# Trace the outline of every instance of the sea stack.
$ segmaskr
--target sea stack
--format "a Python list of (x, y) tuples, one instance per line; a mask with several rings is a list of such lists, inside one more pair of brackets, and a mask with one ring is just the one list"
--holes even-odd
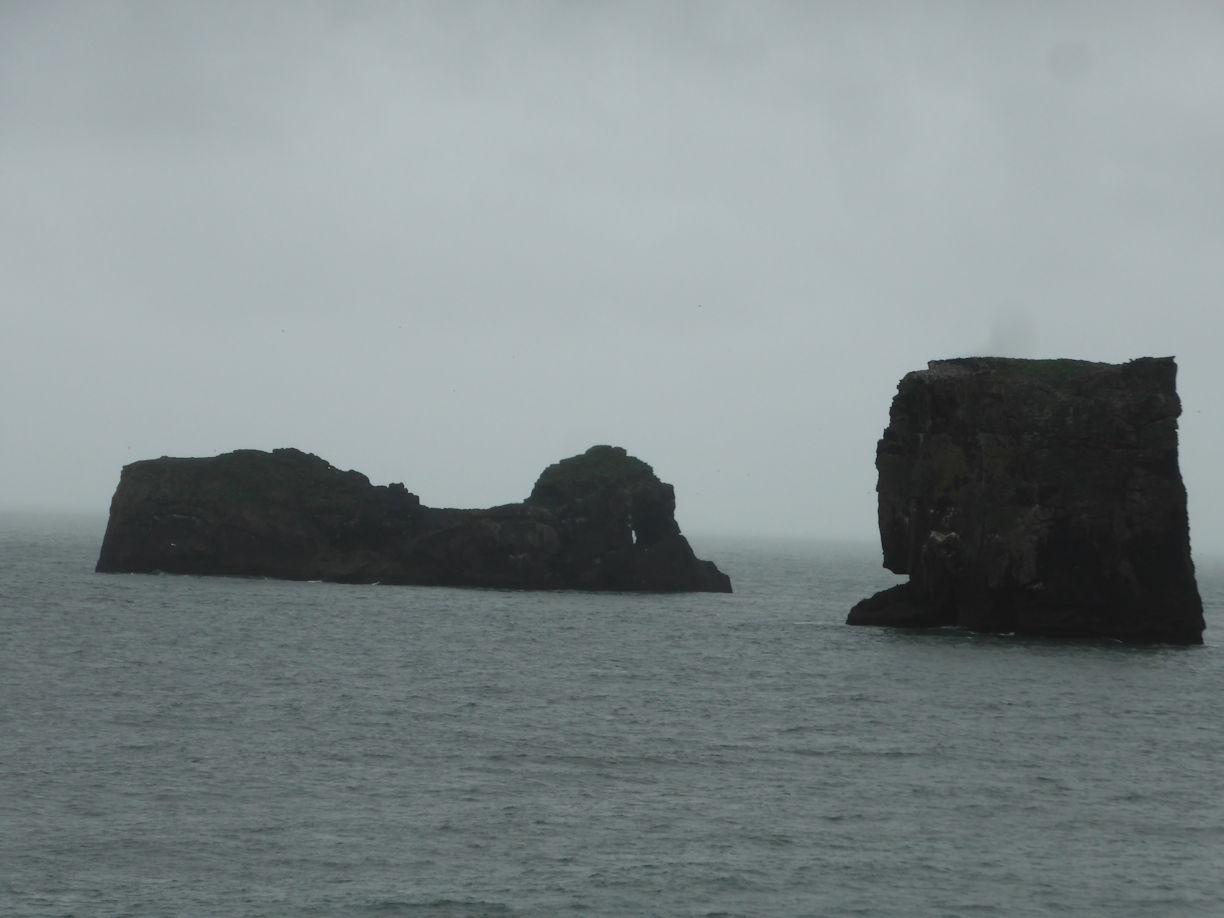
[(209, 458), (164, 458), (137, 462), (124, 467), (112, 504), (96, 571), (272, 577), (286, 579), (533, 589), (731, 592), (730, 579), (711, 562), (697, 559), (674, 518), (675, 498), (672, 486), (658, 480), (650, 466), (614, 446), (599, 446), (545, 469), (526, 501), (480, 510), (428, 508), (401, 484), (374, 486), (359, 472), (338, 470), (320, 457), (293, 449), (241, 450)]
[(849, 614), (849, 624), (918, 627), (955, 625), (978, 631), (1065, 637), (1106, 637), (1134, 643), (1202, 644), (1204, 618), (1190, 551), (1186, 495), (1178, 465), (1176, 366), (1173, 358), (1143, 358), (1119, 365), (1070, 360), (968, 358), (935, 361), (901, 379), (877, 453), (879, 524), (885, 567), (910, 580), (858, 603)]

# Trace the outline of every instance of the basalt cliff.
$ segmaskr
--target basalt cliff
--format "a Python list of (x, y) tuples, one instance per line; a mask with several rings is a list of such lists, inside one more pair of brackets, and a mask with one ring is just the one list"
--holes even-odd
[(674, 487), (658, 480), (650, 466), (616, 447), (599, 446), (546, 468), (526, 501), (480, 510), (428, 508), (401, 484), (375, 486), (361, 473), (336, 469), (321, 458), (295, 449), (241, 450), (209, 458), (164, 458), (130, 463), (121, 473), (96, 569), (100, 572), (160, 572), (184, 574), (254, 576), (301, 580), (536, 589), (731, 592), (730, 579), (711, 562), (697, 559), (674, 518)]
[(885, 567), (910, 579), (857, 604), (848, 617), (849, 624), (921, 627), (957, 625), (973, 630), (1052, 636), (1103, 636), (1136, 643), (1201, 644), (1204, 620), (1190, 551), (1186, 496), (1178, 466), (1176, 367), (1173, 358), (1145, 358), (1118, 365), (1069, 360), (967, 359), (932, 361), (927, 370), (909, 373), (901, 380), (877, 454), (879, 523)]

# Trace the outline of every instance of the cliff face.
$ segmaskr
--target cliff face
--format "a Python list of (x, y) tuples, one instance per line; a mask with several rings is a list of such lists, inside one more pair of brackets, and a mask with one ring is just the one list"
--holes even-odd
[(655, 477), (650, 467), (616, 447), (598, 446), (546, 469), (527, 501), (484, 510), (429, 509), (401, 485), (374, 486), (359, 472), (337, 470), (321, 458), (292, 449), (238, 451), (211, 458), (165, 458), (134, 463), (122, 469), (97, 567), (98, 572), (155, 572), (513, 588), (730, 592), (730, 580), (711, 563), (696, 558), (674, 519), (674, 491)]
[(848, 623), (911, 626), (959, 625), (975, 630), (1058, 636), (1106, 636), (1132, 642), (1201, 643), (1204, 621), (1190, 553), (1186, 498), (1178, 466), (1176, 368), (1173, 358), (1146, 358), (1119, 365), (1062, 360), (971, 359), (932, 361), (928, 370), (910, 373), (900, 383), (877, 454), (879, 521), (885, 568), (910, 577), (909, 582), (858, 603), (850, 613)]

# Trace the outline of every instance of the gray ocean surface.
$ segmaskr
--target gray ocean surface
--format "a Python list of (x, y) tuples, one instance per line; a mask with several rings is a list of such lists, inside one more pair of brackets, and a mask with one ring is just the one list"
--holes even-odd
[(1224, 914), (1224, 566), (1196, 558), (1209, 628), (1204, 648), (1136, 648), (1096, 641), (1063, 643), (943, 630), (924, 634), (844, 626), (852, 603), (893, 582), (874, 545), (699, 539), (693, 545), (732, 576), (735, 595), (531, 593), (92, 573), (105, 520), (16, 518), (0, 521), (0, 916), (337, 916), (479, 918), (534, 916), (1208, 916)]

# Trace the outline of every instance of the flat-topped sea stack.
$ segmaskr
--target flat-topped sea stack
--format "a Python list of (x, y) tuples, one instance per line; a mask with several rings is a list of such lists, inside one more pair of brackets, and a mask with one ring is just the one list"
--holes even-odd
[(428, 508), (401, 484), (374, 487), (362, 473), (337, 470), (322, 458), (293, 449), (241, 450), (209, 458), (164, 458), (130, 463), (121, 473), (96, 569), (101, 572), (252, 576), (302, 580), (536, 589), (731, 592), (730, 580), (713, 563), (697, 559), (674, 519), (675, 491), (656, 477), (650, 466), (617, 447), (597, 446), (545, 469), (527, 501), (481, 510)]
[(849, 624), (912, 627), (956, 625), (977, 631), (1068, 637), (1102, 636), (1135, 643), (1202, 644), (1204, 619), (1190, 552), (1186, 495), (1178, 465), (1176, 366), (1173, 358), (1143, 358), (1119, 365), (1070, 360), (969, 358), (930, 362), (928, 370), (909, 373), (900, 382), (877, 453), (879, 522), (885, 567), (910, 579), (857, 604), (848, 617)]

